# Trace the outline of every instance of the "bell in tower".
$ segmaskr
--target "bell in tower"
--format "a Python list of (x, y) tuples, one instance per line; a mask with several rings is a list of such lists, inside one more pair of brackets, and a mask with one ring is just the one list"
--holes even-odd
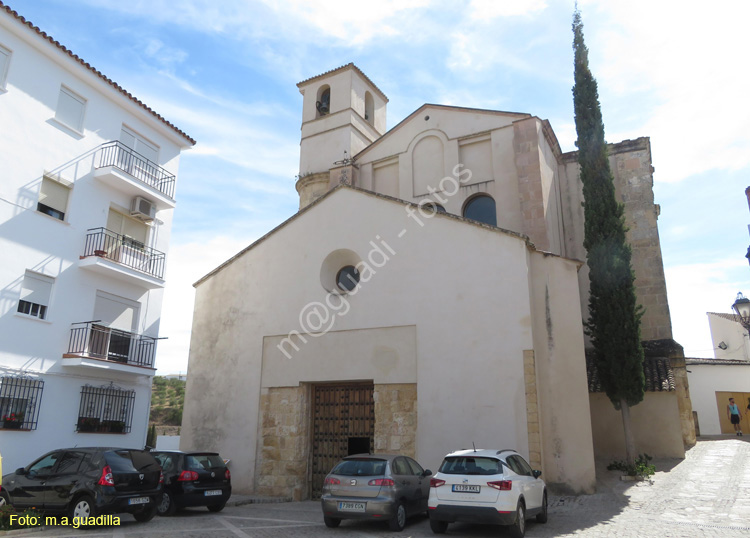
[(300, 198), (300, 209), (312, 202), (340, 182), (342, 171), (347, 175), (347, 183), (357, 186), (356, 155), (385, 133), (387, 96), (358, 68), (351, 63), (298, 83), (298, 87), (303, 98), (299, 178), (296, 185)]

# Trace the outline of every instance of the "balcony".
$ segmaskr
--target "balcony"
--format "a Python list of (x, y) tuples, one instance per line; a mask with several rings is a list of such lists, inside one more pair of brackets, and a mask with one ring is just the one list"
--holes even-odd
[(68, 350), (63, 356), (62, 365), (67, 366), (78, 366), (88, 368), (95, 368), (153, 376), (156, 345), (156, 338), (124, 331), (105, 326), (96, 321), (75, 323), (71, 331)]
[(175, 208), (174, 196), (176, 179), (174, 175), (144, 157), (119, 141), (114, 141), (103, 144), (96, 150), (94, 161), (94, 177), (131, 196), (145, 196), (154, 202), (157, 210)]
[(142, 243), (127, 236), (117, 234), (105, 228), (94, 228), (87, 231), (85, 247), (80, 263), (81, 267), (111, 277), (137, 284), (147, 289), (159, 288), (164, 286), (165, 253), (156, 250), (146, 246)]

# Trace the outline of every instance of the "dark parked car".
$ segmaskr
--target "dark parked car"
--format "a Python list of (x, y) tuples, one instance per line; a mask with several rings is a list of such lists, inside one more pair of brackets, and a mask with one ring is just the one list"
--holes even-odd
[(224, 461), (217, 453), (205, 452), (151, 451), (153, 455), (161, 465), (164, 473), (164, 490), (158, 506), (158, 514), (164, 516), (172, 515), (176, 510), (185, 507), (206, 506), (211, 512), (218, 512), (222, 510), (231, 495), (231, 474)]
[(35, 507), (44, 511), (64, 513), (70, 518), (86, 518), (109, 514), (131, 513), (137, 521), (146, 522), (155, 516), (163, 478), (159, 464), (149, 452), (143, 450), (119, 448), (70, 448), (55, 450), (44, 455), (27, 466), (3, 477), (0, 493), (0, 504), (10, 504), (17, 508)]
[(321, 499), (325, 525), (329, 527), (338, 527), (342, 519), (358, 519), (387, 520), (392, 531), (401, 531), (405, 526), (407, 517), (414, 514), (427, 512), (427, 503), (429, 496), (431, 470), (425, 470), (413, 459), (399, 455), (377, 454), (360, 454), (346, 457), (335, 466), (325, 479)]

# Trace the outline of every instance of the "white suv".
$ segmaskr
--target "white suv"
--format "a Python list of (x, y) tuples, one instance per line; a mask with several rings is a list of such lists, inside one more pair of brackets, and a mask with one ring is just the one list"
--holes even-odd
[(521, 538), (525, 535), (526, 519), (535, 515), (538, 522), (543, 523), (547, 522), (547, 496), (546, 485), (540, 477), (541, 471), (533, 470), (525, 460), (515, 450), (483, 450), (469, 449), (451, 453), (446, 456), (437, 473), (431, 478), (428, 508), (431, 529), (438, 534), (445, 533), (449, 522), (459, 522), (507, 525), (510, 535), (515, 538)]

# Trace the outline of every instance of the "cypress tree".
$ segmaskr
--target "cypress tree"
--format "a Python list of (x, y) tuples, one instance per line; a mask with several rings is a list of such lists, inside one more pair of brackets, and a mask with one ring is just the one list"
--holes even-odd
[(576, 6), (573, 22), (575, 60), (574, 65), (575, 84), (573, 90), (579, 165), (584, 197), (584, 245), (586, 249), (590, 283), (589, 314), (586, 330), (591, 339), (602, 386), (615, 408), (621, 410), (625, 435), (627, 460), (632, 464), (635, 459), (635, 446), (630, 425), (630, 408), (643, 400), (644, 392), (643, 351), (640, 340), (640, 319), (643, 311), (636, 301), (630, 246), (626, 240), (626, 229), (623, 213), (623, 205), (616, 200), (613, 178), (610, 168), (596, 81), (589, 68), (587, 47), (584, 42), (583, 29), (580, 12)]

